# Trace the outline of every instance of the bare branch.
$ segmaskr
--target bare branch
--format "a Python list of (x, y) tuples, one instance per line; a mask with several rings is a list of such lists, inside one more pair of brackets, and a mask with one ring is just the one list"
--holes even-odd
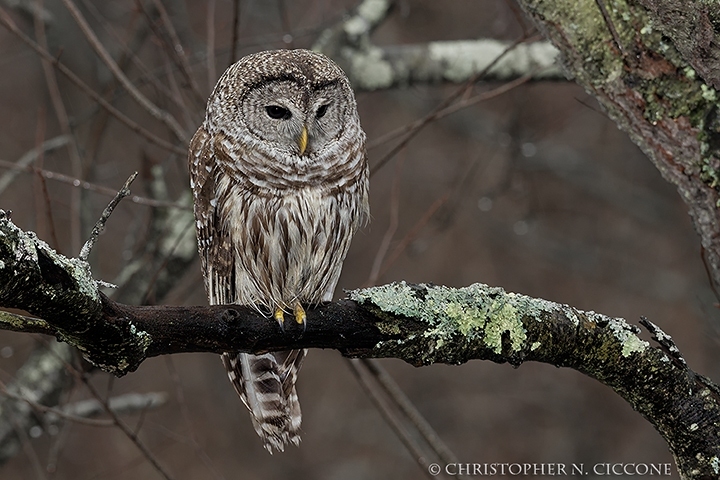
[[(362, 362), (372, 374), (394, 404), (398, 407), (413, 425), (427, 443), (445, 464), (457, 463), (458, 459), (428, 422), (412, 403), (391, 376), (377, 360), (371, 359), (363, 359)], [(465, 476), (457, 475), (456, 478), (462, 480)]]
[(15, 331), (15, 332), (34, 333), (49, 335), (55, 335), (56, 329), (49, 324), (44, 320), (4, 311), (0, 311), (0, 330)]
[[(61, 393), (70, 385), (71, 378), (65, 371), (64, 365), (71, 360), (73, 351), (67, 344), (52, 342), (49, 352), (43, 348), (36, 350), (15, 375), (15, 380), (5, 388), (9, 391), (30, 399), (39, 404), (56, 404)], [(18, 436), (18, 432), (26, 432), (33, 426), (38, 424), (38, 418), (33, 414), (33, 408), (25, 402), (19, 402), (5, 396), (0, 396), (0, 431), (0, 465), (14, 456), (20, 447), (21, 440)]]
[(232, 34), (230, 56), (230, 64), (231, 64), (237, 61), (238, 33), (239, 28), (240, 12), (240, 0), (233, 0), (233, 13), (232, 30)]
[(152, 116), (163, 123), (171, 130), (178, 140), (185, 142), (189, 140), (188, 133), (182, 129), (173, 116), (158, 107), (153, 103), (138, 90), (127, 77), (104, 47), (72, 0), (62, 0), (65, 6), (75, 20), (90, 44), (116, 78), (130, 95), (141, 106)]
[[(112, 397), (107, 401), (108, 409), (118, 415), (124, 415), (131, 414), (150, 409), (158, 408), (166, 404), (168, 400), (168, 395), (163, 392), (149, 392), (145, 393), (129, 393)], [(66, 418), (77, 419), (75, 418), (88, 419), (100, 416), (106, 412), (103, 406), (97, 399), (87, 399), (63, 405), (59, 412), (48, 413), (46, 416), (48, 422), (54, 423)]]
[[(70, 122), (60, 90), (54, 68), (47, 59), (41, 58), (41, 62), (48, 90), (59, 125), (64, 136), (71, 140), (67, 144), (67, 149), (70, 160), (72, 175), (78, 178), (82, 176), (82, 158), (70, 126)], [(81, 199), (81, 191), (73, 189), (70, 193), (70, 231), (72, 251), (79, 251), (82, 233), (80, 205)], [(44, 22), (41, 17), (41, 13), (43, 6), (43, 0), (38, 0), (34, 18), (35, 32), (39, 44), (44, 50), (48, 49)]]
[[(463, 83), (484, 70), (500, 54), (513, 42), (490, 39), (447, 41), (429, 42), (425, 44), (375, 47), (370, 54), (355, 50), (346, 51), (343, 65), (349, 65), (348, 72), (354, 87), (360, 90), (372, 90), (403, 87), (420, 84)], [(559, 52), (550, 42), (542, 41), (519, 45), (494, 66), (479, 76), (478, 81), (511, 81), (529, 74), (532, 81), (566, 81), (566, 77), (558, 62)]]
[[(153, 0), (162, 22), (170, 38), (170, 43), (166, 42), (156, 29), (157, 33), (168, 53), (168, 56), (174, 60), (183, 76), (191, 88), (195, 100), (199, 105), (203, 105), (206, 99), (193, 76), (191, 67), (179, 36), (171, 19), (161, 0)], [(137, 1), (136, 4), (145, 14), (154, 28), (154, 25), (141, 1)]]
[(100, 217), (93, 227), (90, 237), (83, 246), (79, 254), (78, 258), (82, 261), (86, 262), (99, 236), (105, 228), (105, 224), (116, 207), (122, 199), (130, 195), (129, 185), (138, 177), (138, 172), (133, 172), (123, 186), (105, 208)]
[(12, 33), (36, 52), (44, 59), (49, 61), (64, 75), (87, 95), (91, 98), (118, 120), (129, 128), (134, 132), (160, 147), (183, 156), (187, 153), (185, 148), (176, 145), (160, 138), (141, 126), (119, 111), (85, 83), (72, 71), (35, 42), (29, 37), (19, 30), (5, 10), (0, 8), (0, 23)]
[[(0, 186), (4, 185), (4, 181), (12, 172), (15, 176), (20, 171), (39, 174), (45, 179), (58, 181), (64, 183), (86, 190), (96, 192), (103, 195), (110, 196), (115, 196), (117, 191), (107, 187), (99, 185), (53, 171), (32, 167), (23, 163), (31, 163), (37, 155), (37, 149), (34, 149), (22, 156), (21, 159), (14, 163), (0, 160), (0, 168), (7, 168), (12, 170), (0, 179)], [(129, 195), (128, 200), (134, 203), (152, 207), (171, 208), (189, 211), (193, 210), (191, 206), (182, 202), (173, 202), (148, 198), (136, 195)], [(59, 140), (65, 137), (57, 137), (42, 144), (47, 145), (57, 139), (57, 146), (53, 143), (52, 148), (46, 147), (49, 151), (63, 145)]]
[[(507, 55), (522, 43), (524, 39), (519, 39), (508, 46), (505, 50), (501, 52), (481, 71), (475, 74), (426, 116), (414, 122), (407, 127), (407, 133), (403, 139), (370, 168), (370, 173), (371, 177), (381, 169), (425, 127), (433, 121), (450, 112), (455, 111), (454, 108), (465, 102), (453, 103), (468, 93), (475, 83), (503, 59)], [(520, 84), (516, 81), (499, 87), (495, 90), (500, 90), (504, 92), (513, 87), (512, 84)], [(477, 96), (482, 99), (492, 98), (497, 92), (491, 91)]]
[(51, 24), (55, 20), (53, 15), (47, 9), (40, 5), (34, 0), (3, 0), (7, 7), (18, 11), (24, 14), (30, 19), (37, 16), (46, 24)]
[(46, 140), (40, 145), (23, 154), (15, 163), (6, 162), (14, 169), (6, 173), (0, 178), (0, 194), (14, 181), (20, 171), (25, 170), (31, 172), (33, 171), (32, 167), (28, 168), (32, 163), (45, 153), (55, 150), (67, 144), (71, 140), (68, 136), (62, 135)]
[(350, 359), (349, 364), (359, 383), (383, 418), (395, 433), (419, 466), (421, 471), (431, 480), (435, 476), (429, 471), (430, 461), (427, 455), (420, 444), (413, 436), (402, 420), (393, 410), (372, 380), (367, 371), (367, 366), (356, 359)]
[[(105, 413), (103, 406), (97, 399), (82, 400), (77, 402), (66, 404), (59, 408), (48, 407), (20, 394), (10, 391), (4, 384), (0, 383), (0, 387), (4, 396), (26, 403), (38, 412), (44, 414), (43, 424), (48, 425), (56, 424), (66, 420), (91, 426), (106, 427), (115, 427), (115, 421), (91, 418)], [(149, 409), (157, 408), (167, 403), (167, 394), (160, 392), (151, 392), (146, 394), (132, 393), (110, 398), (107, 403), (110, 410), (117, 414), (130, 414)]]
[(99, 394), (96, 388), (88, 381), (87, 377), (83, 375), (82, 380), (85, 385), (95, 398), (102, 408), (111, 418), (114, 423), (131, 441), (141, 452), (143, 455), (161, 476), (167, 480), (173, 480), (174, 478), (160, 462), (152, 452), (138, 436), (137, 432), (133, 431), (119, 416), (117, 412), (112, 409), (108, 401), (104, 400)]
[(215, 52), (215, 0), (208, 0), (207, 4), (206, 25), (206, 60), (208, 69), (207, 73), (208, 81), (208, 88), (212, 89), (217, 80)]
[(474, 81), (509, 81), (528, 75), (533, 80), (567, 80), (558, 63), (558, 50), (549, 42), (538, 42), (520, 45), (511, 49), (512, 42), (487, 39), (452, 41), (439, 41), (416, 45), (399, 45), (383, 47), (372, 44), (370, 34), (389, 14), (392, 2), (384, 0), (365, 0), (357, 8), (352, 15), (322, 33), (312, 48), (334, 58), (347, 73), (354, 87), (359, 90), (374, 90), (403, 87), (418, 84), (432, 84), (444, 82), (463, 84), (474, 77)]
[[(375, 359), (350, 359), (349, 363), (358, 380), (380, 413), (418, 463), (424, 473), (434, 477), (429, 469), (430, 461), (435, 461), (435, 458), (429, 458), (433, 453), (446, 464), (458, 463), (457, 459), (433, 429), (383, 367)], [(421, 437), (432, 451), (427, 453), (416, 437)], [(466, 480), (466, 476), (459, 474), (453, 476), (459, 480)], [(409, 426), (414, 427), (415, 432), (410, 431)], [(389, 400), (395, 408), (387, 404)]]
[[(594, 1), (568, 10), (556, 2), (521, 0), (520, 4), (545, 35), (562, 53), (564, 67), (574, 79), (599, 101), (608, 114), (629, 136), (653, 162), (665, 179), (675, 185), (680, 196), (687, 205), (705, 252), (708, 266), (716, 285), (720, 285), (720, 151), (718, 147), (718, 91), (711, 85), (717, 85), (717, 48), (709, 48), (716, 43), (717, 32), (713, 32), (706, 22), (720, 16), (720, 7), (683, 1), (675, 1), (663, 5), (647, 0), (639, 3), (651, 5), (651, 13), (632, 4), (615, 4), (603, 12)], [(688, 64), (683, 56), (698, 54), (686, 44), (678, 53), (663, 34), (671, 26), (682, 28), (671, 35), (678, 41), (685, 42), (689, 38), (704, 39), (697, 47), (702, 51), (707, 46), (709, 58), (701, 54), (702, 62), (707, 62), (703, 75), (707, 83), (696, 72), (698, 57), (693, 57), (696, 63)], [(662, 15), (682, 4), (687, 6), (687, 16), (682, 14)], [(663, 30), (654, 27), (658, 16), (662, 17)], [(622, 51), (633, 52), (624, 57)]]

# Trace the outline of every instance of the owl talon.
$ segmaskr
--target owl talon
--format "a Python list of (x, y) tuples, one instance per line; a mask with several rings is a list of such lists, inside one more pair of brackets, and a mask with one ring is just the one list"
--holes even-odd
[(295, 303), (294, 312), (295, 319), (297, 323), (303, 325), (304, 329), (306, 325), (306, 313), (305, 311), (299, 302)]
[(281, 307), (276, 307), (276, 308), (273, 314), (273, 318), (277, 321), (280, 327), (283, 332), (285, 331), (284, 324), (284, 312)]

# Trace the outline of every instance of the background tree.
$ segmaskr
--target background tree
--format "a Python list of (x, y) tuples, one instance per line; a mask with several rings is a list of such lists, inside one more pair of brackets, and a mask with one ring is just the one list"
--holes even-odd
[[(522, 3), (547, 36), (559, 44), (570, 71), (678, 187), (685, 204), (587, 93), (570, 83), (537, 81), (559, 78), (552, 50), (537, 42), (519, 48), (523, 56), (497, 73), (472, 77), (519, 41), (540, 39), (514, 4), (499, 2), (400, 2), (389, 13), (381, 1), (352, 4), (305, 2), (139, 2), (107, 6), (67, 2), (15, 4), (14, 14), (1, 13), (4, 72), (0, 101), (13, 114), (0, 135), (4, 157), (32, 167), (30, 175), (15, 167), (3, 178), (2, 208), (13, 210), (13, 221), (74, 256), (108, 199), (98, 194), (118, 187), (133, 170), (140, 170), (144, 197), (120, 205), (90, 258), (95, 276), (121, 285), (112, 295), (123, 303), (204, 304), (187, 201), (184, 144), (200, 120), (204, 100), (219, 73), (235, 57), (264, 48), (315, 46), (339, 60), (363, 91), (358, 96), (360, 113), (371, 143), (373, 225), (355, 240), (340, 286), (353, 287), (399, 279), (462, 286), (478, 281), (630, 319), (645, 315), (673, 335), (693, 367), (713, 378), (717, 350), (712, 292), (686, 212), (690, 208), (712, 278), (717, 277), (715, 164), (716, 102), (712, 62), (713, 12), (698, 10), (695, 35), (684, 34), (673, 16), (640, 6), (598, 1), (575, 4), (571, 13), (555, 2)], [(214, 355), (191, 355), (148, 360), (137, 374), (115, 380), (103, 374), (92, 375), (88, 389), (62, 375), (49, 396), (65, 405), (101, 392), (101, 397), (160, 390), (171, 394), (166, 406), (126, 417), (153, 456), (171, 467), (173, 478), (286, 475), (317, 477), (415, 477), (418, 471), (333, 351), (314, 351), (299, 380), (305, 415), (303, 447), (279, 457), (264, 457)], [(671, 462), (664, 443), (654, 430), (608, 389), (576, 373), (528, 363), (516, 372), (486, 362), (415, 370), (401, 362), (383, 362), (462, 462)], [(71, 478), (152, 476), (153, 463), (120, 432), (66, 421), (27, 429), (23, 452), (4, 467), (9, 476), (48, 475)], [(4, 332), (0, 352), (6, 385), (38, 341)], [(51, 67), (57, 57), (125, 118), (100, 105)], [(44, 63), (12, 30), (12, 24), (48, 48)], [(60, 345), (51, 354), (35, 353), (31, 360), (68, 355)], [(70, 185), (58, 183), (49, 170), (70, 176)], [(456, 52), (471, 63), (443, 60)]]

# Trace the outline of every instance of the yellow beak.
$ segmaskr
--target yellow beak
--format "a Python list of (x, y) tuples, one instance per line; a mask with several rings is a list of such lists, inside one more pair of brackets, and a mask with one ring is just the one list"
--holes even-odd
[(301, 157), (304, 153), (307, 147), (308, 143), (308, 134), (307, 129), (305, 125), (304, 124), (300, 135), (298, 138), (299, 154)]

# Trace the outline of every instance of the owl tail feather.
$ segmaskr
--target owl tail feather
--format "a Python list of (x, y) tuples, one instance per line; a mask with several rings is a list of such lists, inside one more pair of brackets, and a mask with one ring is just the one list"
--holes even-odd
[(288, 442), (299, 446), (300, 440), (301, 412), (295, 385), (298, 370), (306, 353), (305, 349), (255, 355), (240, 353), (223, 353), (222, 359), (230, 379), (237, 393), (250, 412), (254, 429), (264, 442), (264, 446), (271, 454), (275, 451), (283, 451)]

